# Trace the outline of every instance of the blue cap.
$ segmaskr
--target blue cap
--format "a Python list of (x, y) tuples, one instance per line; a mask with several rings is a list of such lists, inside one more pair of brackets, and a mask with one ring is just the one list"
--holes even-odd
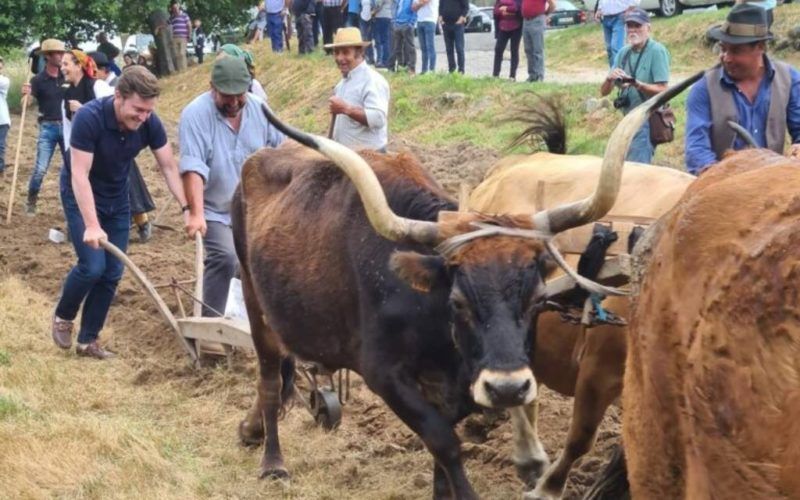
[(636, 7), (628, 11), (624, 14), (624, 22), (632, 22), (636, 23), (640, 25), (650, 24), (650, 18), (648, 12), (640, 8)]

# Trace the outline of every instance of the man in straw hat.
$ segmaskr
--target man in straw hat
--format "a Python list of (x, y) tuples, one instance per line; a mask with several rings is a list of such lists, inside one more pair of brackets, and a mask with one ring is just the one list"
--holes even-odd
[(727, 149), (739, 150), (746, 147), (744, 140), (735, 133), (727, 122), (732, 120), (747, 130), (759, 146), (783, 154), (787, 128), (792, 140), (791, 155), (796, 156), (800, 153), (800, 73), (789, 65), (768, 56), (766, 42), (772, 38), (767, 26), (767, 15), (763, 8), (750, 4), (738, 4), (729, 12), (726, 22), (709, 30), (708, 37), (719, 41), (720, 53), (720, 64), (706, 71), (705, 77), (693, 85), (687, 99), (687, 122), (685, 140), (685, 159), (688, 172), (697, 175), (719, 160)]
[(329, 100), (329, 107), (332, 118), (332, 126), (331, 137), (336, 141), (351, 148), (366, 148), (385, 152), (388, 138), (388, 107), (390, 94), (388, 82), (378, 73), (367, 65), (364, 56), (364, 48), (371, 44), (362, 40), (360, 30), (354, 26), (337, 30), (332, 44), (326, 44), (324, 48), (333, 50), (334, 58), (343, 78), (335, 87), (334, 94)]
[(38, 118), (39, 132), (36, 157), (34, 167), (29, 182), (26, 210), (26, 214), (34, 216), (41, 186), (48, 169), (56, 147), (60, 149), (63, 159), (65, 155), (65, 146), (63, 140), (62, 115), (61, 111), (65, 89), (64, 88), (65, 80), (60, 68), (65, 50), (64, 42), (54, 39), (47, 39), (42, 42), (40, 52), (46, 61), (45, 68), (22, 87), (22, 94), (34, 96), (38, 103)]
[(210, 89), (194, 99), (181, 113), (179, 124), (180, 161), (179, 166), (191, 214), (205, 219), (208, 228), (204, 238), (205, 252), (203, 291), (203, 316), (217, 316), (224, 312), (230, 283), (238, 269), (238, 261), (233, 243), (230, 209), (231, 199), (240, 179), (242, 166), (249, 156), (264, 147), (276, 147), (284, 141), (284, 135), (268, 122), (261, 108), (263, 101), (248, 91), (252, 78), (244, 59), (221, 53), (212, 66)]

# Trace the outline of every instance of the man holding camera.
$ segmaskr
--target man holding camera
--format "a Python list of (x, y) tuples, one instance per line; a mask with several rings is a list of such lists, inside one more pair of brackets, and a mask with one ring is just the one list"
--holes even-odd
[[(613, 102), (615, 108), (620, 109), (624, 115), (650, 97), (666, 89), (669, 78), (669, 53), (665, 47), (650, 37), (651, 26), (648, 13), (639, 7), (625, 12), (624, 17), (627, 33), (627, 43), (617, 55), (612, 69), (602, 84), (600, 91), (603, 96), (608, 95), (616, 86), (618, 95)], [(633, 139), (625, 160), (643, 163), (651, 163), (655, 148), (650, 139), (650, 124), (646, 122)]]

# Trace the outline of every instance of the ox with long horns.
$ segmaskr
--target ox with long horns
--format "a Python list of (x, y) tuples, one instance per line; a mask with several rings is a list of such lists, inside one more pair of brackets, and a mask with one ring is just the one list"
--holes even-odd
[[(537, 385), (530, 367), (530, 325), (545, 297), (544, 278), (551, 269), (549, 256), (560, 257), (550, 241), (551, 235), (602, 217), (615, 203), (626, 149), (650, 112), (686, 87), (690, 80), (655, 97), (626, 116), (611, 135), (596, 192), (583, 200), (538, 213), (490, 217), (472, 213), (439, 219), (439, 212), (455, 210), (455, 204), (413, 158), (365, 152), (358, 154), (330, 140), (301, 132), (280, 122), (265, 106), (264, 112), (274, 125), (308, 149), (291, 145), (259, 152), (246, 161), (232, 207), (234, 238), (241, 265), (243, 288), (260, 369), (257, 401), (239, 428), (243, 442), (267, 441), (261, 467), (261, 476), (287, 476), (279, 444), (277, 419), (287, 387), (282, 392), (281, 363), (289, 353), (332, 369), (348, 368), (362, 375), (365, 382), (422, 440), (434, 458), (434, 497), (477, 498), (461, 463), (460, 442), (452, 426), (478, 406), (507, 407), (530, 403), (537, 395)], [(600, 286), (584, 281), (585, 286), (595, 289)]]

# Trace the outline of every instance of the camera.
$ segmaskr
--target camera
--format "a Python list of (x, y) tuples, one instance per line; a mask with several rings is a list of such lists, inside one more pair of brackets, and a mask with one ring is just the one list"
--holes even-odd
[(618, 109), (628, 107), (630, 104), (630, 99), (629, 97), (626, 93), (625, 95), (621, 95), (614, 99), (612, 103), (615, 109)]
[(615, 86), (620, 87), (625, 84), (632, 84), (635, 82), (635, 78), (631, 77), (619, 77), (614, 80), (614, 84)]

